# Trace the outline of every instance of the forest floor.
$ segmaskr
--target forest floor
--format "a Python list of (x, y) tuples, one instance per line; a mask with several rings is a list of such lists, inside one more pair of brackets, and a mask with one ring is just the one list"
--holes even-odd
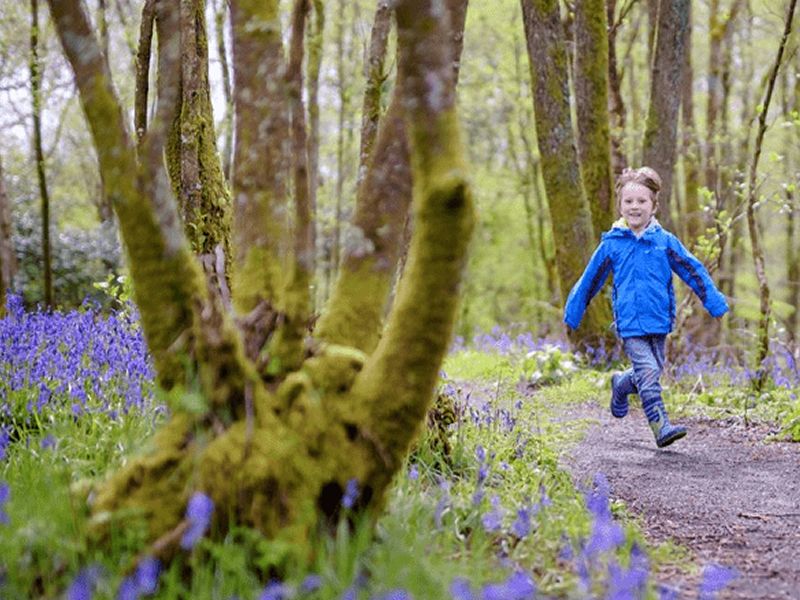
[(588, 487), (597, 471), (604, 473), (610, 484), (612, 500), (622, 501), (629, 512), (639, 520), (648, 539), (653, 543), (672, 542), (686, 549), (696, 568), (674, 565), (663, 567), (657, 573), (657, 581), (679, 591), (679, 598), (695, 598), (701, 566), (713, 563), (735, 568), (740, 575), (720, 595), (720, 599), (800, 599), (800, 561), (797, 556), (800, 545), (800, 444), (766, 440), (771, 432), (764, 426), (743, 424), (739, 418), (723, 421), (697, 417), (672, 419), (688, 427), (688, 435), (667, 448), (658, 450), (641, 409), (632, 403), (629, 415), (623, 419), (613, 419), (606, 403), (606, 393), (601, 390), (599, 402), (571, 405), (559, 414), (567, 427), (571, 423), (589, 425), (581, 441), (565, 452), (562, 462), (578, 485)]

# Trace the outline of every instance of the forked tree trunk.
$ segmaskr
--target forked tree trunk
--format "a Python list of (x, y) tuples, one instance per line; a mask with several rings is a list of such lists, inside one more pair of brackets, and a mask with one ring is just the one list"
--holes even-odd
[[(187, 523), (182, 517), (190, 494), (201, 490), (215, 502), (213, 534), (221, 537), (234, 524), (255, 527), (286, 551), (272, 567), (309, 561), (313, 542), (320, 527), (336, 522), (347, 482), (357, 480), (360, 492), (354, 507), (376, 517), (384, 502), (385, 494), (424, 418), (454, 324), (459, 285), (473, 223), (473, 210), (457, 123), (451, 50), (440, 42), (449, 34), (446, 14), (434, 9), (433, 0), (407, 0), (396, 3), (401, 70), (406, 76), (398, 106), (406, 108), (414, 186), (415, 227), (407, 268), (385, 331), (377, 348), (369, 355), (354, 348), (331, 344), (318, 347), (299, 369), (282, 377), (258, 374), (254, 362), (245, 358), (243, 336), (208, 295), (180, 225), (161, 161), (165, 128), (171, 123), (170, 105), (166, 105), (145, 137), (139, 166), (97, 45), (79, 0), (49, 1), (64, 50), (73, 69), (102, 168), (106, 171), (130, 258), (132, 277), (147, 339), (161, 369), (167, 350), (175, 352), (175, 321), (163, 319), (164, 311), (180, 311), (184, 354), (197, 371), (198, 392), (206, 404), (188, 409), (178, 388), (170, 397), (172, 417), (156, 434), (146, 455), (133, 458), (96, 491), (91, 526), (101, 541), (115, 527), (134, 527), (133, 513), (140, 516), (146, 526), (147, 554), (169, 559), (174, 554)], [(240, 68), (274, 53), (281, 38), (274, 4), (251, 13), (234, 1), (234, 40)], [(249, 136), (237, 137), (236, 159), (245, 163), (247, 201), (259, 206), (235, 206), (264, 216), (275, 203), (271, 180), (258, 180), (254, 162), (263, 140)], [(236, 71), (242, 79), (236, 91), (251, 90), (237, 101), (250, 127), (273, 122), (274, 113), (248, 103), (259, 81), (253, 72)], [(261, 277), (248, 292), (248, 301), (278, 297), (282, 288), (267, 287), (268, 277)], [(258, 244), (261, 236), (277, 223), (253, 222), (237, 239)], [(236, 255), (246, 260), (269, 257), (270, 247), (247, 245)], [(276, 28), (252, 27), (252, 18), (275, 24)], [(177, 61), (178, 44), (167, 55)], [(171, 80), (177, 84), (179, 73), (173, 68)], [(383, 168), (376, 157), (370, 169)]]
[(660, 207), (658, 216), (667, 229), (673, 229), (671, 210), (672, 184), (676, 150), (678, 116), (685, 65), (686, 42), (689, 34), (689, 0), (660, 0), (659, 5), (656, 38), (650, 89), (650, 99), (643, 144), (643, 163), (657, 171), (663, 180), (659, 199)]
[[(571, 288), (580, 276), (596, 244), (588, 205), (582, 187), (569, 107), (569, 89), (567, 77), (567, 56), (559, 10), (559, 3), (555, 0), (521, 0), (531, 75), (537, 136), (543, 177), (551, 219), (562, 301), (564, 303)], [(591, 304), (582, 324), (572, 339), (580, 346), (595, 346), (601, 341), (611, 343), (610, 329), (611, 313), (607, 297), (601, 295)]]

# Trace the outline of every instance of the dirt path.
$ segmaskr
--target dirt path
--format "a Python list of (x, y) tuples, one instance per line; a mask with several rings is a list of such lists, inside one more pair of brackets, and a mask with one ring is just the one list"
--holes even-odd
[[(767, 430), (757, 427), (746, 428), (735, 422), (722, 422), (705, 419), (681, 419), (689, 429), (688, 436), (664, 450), (657, 450), (641, 409), (632, 407), (630, 415), (621, 420), (613, 419), (606, 406), (587, 404), (571, 408), (565, 419), (589, 419), (591, 423), (583, 440), (564, 457), (564, 465), (581, 485), (590, 484), (595, 472), (602, 471), (610, 481), (612, 497), (623, 500), (631, 512), (641, 517), (647, 536), (656, 543), (670, 539), (688, 549), (697, 565), (716, 563), (737, 569), (741, 575), (719, 597), (730, 599), (800, 599), (800, 444), (763, 441)], [(679, 590), (681, 598), (696, 598), (698, 574), (664, 570), (657, 575), (659, 581)]]

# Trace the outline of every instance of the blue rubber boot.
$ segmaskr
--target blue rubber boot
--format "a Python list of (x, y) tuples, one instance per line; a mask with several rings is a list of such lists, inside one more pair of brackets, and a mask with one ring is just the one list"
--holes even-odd
[(623, 418), (628, 414), (629, 406), (628, 397), (630, 393), (634, 393), (635, 389), (630, 384), (630, 376), (625, 373), (614, 373), (611, 378), (611, 391), (610, 410), (613, 416), (617, 418)]
[(658, 401), (645, 409), (646, 414), (650, 417), (651, 413), (657, 417), (653, 420), (649, 420), (649, 424), (654, 434), (656, 443), (659, 448), (665, 447), (686, 436), (687, 432), (685, 427), (678, 425), (674, 425), (670, 422), (662, 403), (659, 398)]

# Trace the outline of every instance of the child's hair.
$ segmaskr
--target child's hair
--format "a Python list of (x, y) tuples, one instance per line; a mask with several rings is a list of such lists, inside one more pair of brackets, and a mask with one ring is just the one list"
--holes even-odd
[(653, 192), (653, 196), (654, 206), (658, 205), (659, 194), (662, 184), (661, 178), (655, 170), (646, 166), (637, 169), (625, 168), (617, 178), (615, 188), (618, 209), (623, 187), (629, 183), (635, 183), (645, 186)]

